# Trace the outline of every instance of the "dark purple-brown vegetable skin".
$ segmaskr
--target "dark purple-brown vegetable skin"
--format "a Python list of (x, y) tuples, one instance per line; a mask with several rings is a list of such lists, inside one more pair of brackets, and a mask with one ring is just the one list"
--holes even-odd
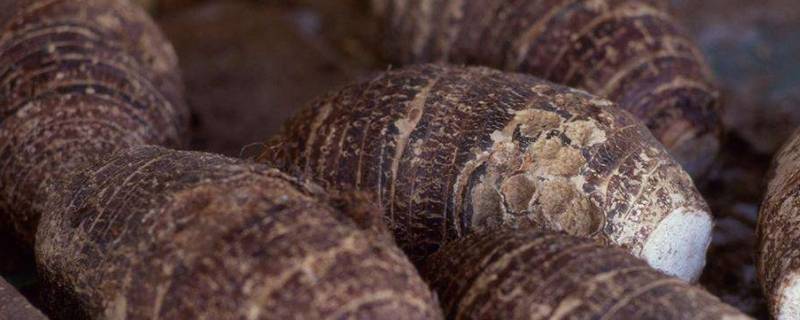
[(607, 247), (563, 234), (530, 230), (515, 230), (507, 229), (479, 232), (450, 243), (427, 259), (422, 272), (423, 276), (437, 292), (448, 319), (732, 319), (751, 319), (704, 290), (690, 285), (676, 278), (665, 276), (623, 250)]
[(559, 83), (580, 88), (612, 100), (644, 121), (653, 133), (691, 174), (698, 176), (707, 170), (719, 149), (721, 130), (718, 102), (718, 93), (707, 65), (696, 46), (686, 35), (668, 13), (665, 0), (368, 0), (382, 28), (383, 54), (393, 62), (403, 64), (422, 62), (445, 62), (483, 65), (528, 73)]
[(695, 280), (703, 268), (713, 220), (690, 178), (638, 120), (607, 100), (522, 74), (511, 74), (485, 68), (465, 68), (434, 65), (422, 65), (387, 72), (313, 102), (310, 107), (288, 122), (282, 133), (269, 141), (261, 160), (314, 180), (329, 189), (364, 190), (376, 194), (399, 245), (417, 262), (443, 245), (474, 231), (501, 225), (511, 226), (534, 225), (621, 246), (659, 269), (687, 280)]
[(155, 25), (140, 8), (124, 0), (12, 0), (0, 2), (0, 140), (0, 225), (10, 227), (28, 243), (32, 243), (38, 220), (48, 196), (47, 186), (114, 151), (128, 146), (148, 143), (173, 146), (181, 144), (188, 120), (188, 112), (184, 106), (177, 61), (172, 49)]
[(800, 185), (800, 130), (796, 132), (775, 156), (768, 178), (768, 186), (759, 211), (756, 231), (758, 239), (755, 258), (758, 276), (772, 316), (779, 320), (800, 318), (800, 253), (798, 249), (800, 245), (800, 196), (798, 192)]
[(9, 320), (43, 320), (48, 319), (39, 310), (34, 307), (10, 284), (0, 277), (0, 319)]
[(371, 224), (356, 225), (348, 213), (331, 207), (364, 208), (331, 200), (318, 188), (266, 167), (211, 154), (175, 151), (145, 145), (124, 150), (70, 180), (48, 204), (37, 235), (36, 258), (47, 290), (46, 303), (65, 318), (150, 319), (198, 318), (221, 319), (439, 319), (441, 315), (436, 299), (402, 252), (374, 230)]

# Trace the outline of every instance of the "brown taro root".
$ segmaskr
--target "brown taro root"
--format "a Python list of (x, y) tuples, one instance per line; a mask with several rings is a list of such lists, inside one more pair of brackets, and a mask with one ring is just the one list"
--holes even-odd
[(694, 281), (703, 267), (713, 221), (705, 204), (688, 176), (639, 121), (607, 100), (521, 74), (508, 74), (486, 68), (464, 68), (424, 65), (391, 71), (317, 101), (290, 122), (281, 134), (272, 139), (260, 159), (314, 180), (328, 188), (366, 190), (376, 194), (400, 246), (417, 262), (445, 243), (473, 231), (500, 225), (518, 226), (535, 225), (621, 246), (666, 273)]
[[(148, 319), (342, 319), (436, 319), (441, 317), (435, 298), (402, 252), (389, 242), (377, 240), (369, 230), (362, 230), (342, 212), (328, 205), (319, 188), (304, 184), (273, 169), (212, 154), (173, 151), (156, 147), (140, 146), (118, 152), (102, 163), (77, 175), (61, 188), (48, 206), (37, 234), (36, 257), (46, 287), (45, 302), (66, 318)], [(340, 203), (336, 207), (349, 207)]]
[(182, 90), (174, 52), (153, 23), (141, 9), (124, 0), (12, 0), (0, 4), (0, 112), (0, 225), (13, 226), (20, 237), (31, 243), (47, 193), (46, 186), (113, 151), (127, 146), (145, 144), (178, 145), (186, 125), (188, 113), (182, 101)]
[(800, 250), (800, 196), (798, 192), (800, 172), (800, 131), (796, 131), (793, 136), (775, 157), (769, 176), (770, 181), (758, 215), (757, 234), (758, 240), (756, 256), (756, 264), (760, 281), (772, 315), (778, 319), (800, 319)]
[(422, 271), (423, 276), (437, 292), (448, 319), (730, 319), (750, 319), (702, 289), (687, 284), (676, 278), (667, 277), (622, 250), (603, 246), (580, 239), (556, 233), (514, 230), (491, 230), (486, 232), (476, 233), (449, 244), (428, 259)]
[(41, 312), (34, 307), (11, 285), (2, 278), (0, 278), (0, 319), (15, 320), (30, 320), (47, 319)]
[(383, 27), (384, 52), (390, 60), (399, 63), (442, 61), (483, 65), (529, 73), (559, 83), (581, 88), (612, 100), (644, 121), (653, 133), (692, 175), (705, 173), (717, 153), (721, 131), (718, 110), (718, 94), (708, 67), (695, 45), (680, 29), (667, 12), (663, 0), (440, 0), (369, 0)]

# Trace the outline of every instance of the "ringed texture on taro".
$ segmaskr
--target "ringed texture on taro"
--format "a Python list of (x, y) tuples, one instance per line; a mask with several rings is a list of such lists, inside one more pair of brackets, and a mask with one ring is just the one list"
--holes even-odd
[(312, 179), (327, 188), (374, 192), (385, 209), (385, 217), (399, 244), (417, 263), (445, 243), (475, 231), (497, 226), (538, 226), (621, 246), (659, 269), (687, 280), (695, 280), (703, 268), (713, 220), (690, 178), (637, 119), (607, 100), (521, 74), (505, 73), (485, 68), (464, 68), (433, 65), (422, 65), (388, 72), (319, 99), (286, 125), (283, 132), (269, 141), (261, 160)]

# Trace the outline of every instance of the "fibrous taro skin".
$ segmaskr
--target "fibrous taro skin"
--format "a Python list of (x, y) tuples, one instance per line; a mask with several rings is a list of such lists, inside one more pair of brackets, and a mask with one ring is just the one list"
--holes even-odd
[(69, 174), (121, 148), (149, 143), (174, 146), (180, 144), (188, 123), (188, 111), (184, 105), (176, 55), (155, 25), (141, 9), (124, 0), (13, 0), (0, 2), (0, 157), (0, 225), (13, 227), (21, 238), (32, 244), (37, 223), (48, 193), (47, 186)]
[(422, 65), (387, 72), (369, 81), (356, 84), (318, 100), (287, 124), (282, 133), (270, 140), (261, 159), (312, 179), (330, 189), (365, 190), (376, 194), (385, 210), (385, 217), (398, 243), (415, 262), (420, 260), (446, 243), (474, 231), (500, 225), (511, 226), (534, 225), (621, 246), (659, 269), (688, 280), (696, 279), (703, 267), (712, 224), (708, 210), (689, 177), (639, 121), (609, 101), (525, 75), (500, 72), (486, 68), (465, 68), (436, 65)]
[(36, 257), (47, 293), (44, 301), (65, 318), (150, 319), (440, 319), (441, 315), (436, 299), (399, 248), (355, 224), (350, 217), (328, 205), (319, 188), (291, 178), (275, 169), (210, 154), (173, 151), (147, 145), (121, 151), (104, 162), (74, 177), (48, 205), (37, 235)]
[(665, 1), (657, 0), (369, 0), (376, 16), (383, 28), (382, 37), (384, 55), (394, 63), (444, 62), (482, 65), (527, 73), (609, 98), (644, 121), (653, 133), (691, 174), (700, 176), (708, 169), (718, 150), (721, 131), (717, 91), (711, 72), (695, 44), (687, 37), (667, 11)]
[(7, 319), (11, 320), (15, 319), (28, 320), (43, 320), (48, 319), (41, 312), (34, 307), (10, 284), (0, 277), (0, 319)]
[(759, 279), (769, 306), (771, 314), (778, 319), (800, 319), (800, 179), (800, 131), (796, 131), (793, 136), (776, 155), (769, 173), (768, 186), (758, 215), (757, 230), (757, 242), (756, 262)]
[(690, 285), (676, 278), (665, 276), (623, 250), (604, 246), (559, 233), (513, 230), (506, 229), (478, 232), (448, 244), (427, 260), (422, 271), (423, 276), (437, 292), (448, 319), (710, 319), (751, 319), (704, 290)]

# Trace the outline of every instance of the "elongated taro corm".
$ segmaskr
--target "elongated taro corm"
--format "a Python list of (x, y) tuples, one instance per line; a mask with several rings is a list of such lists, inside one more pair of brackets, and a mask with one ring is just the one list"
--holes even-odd
[(696, 319), (751, 319), (704, 290), (690, 285), (676, 278), (666, 276), (649, 267), (646, 263), (617, 248), (606, 247), (595, 243), (558, 233), (505, 229), (475, 233), (447, 245), (427, 260), (422, 272), (423, 276), (437, 292), (448, 319)]
[(385, 55), (396, 63), (441, 62), (476, 64), (528, 73), (559, 83), (581, 88), (612, 100), (644, 121), (653, 133), (690, 173), (700, 175), (708, 169), (719, 148), (720, 124), (717, 92), (710, 71), (695, 44), (686, 36), (666, 10), (667, 1), (655, 0), (369, 0), (376, 16), (385, 30), (381, 33)]
[(114, 151), (128, 146), (146, 144), (179, 145), (188, 121), (188, 112), (184, 106), (176, 56), (154, 24), (141, 9), (125, 0), (11, 0), (0, 3), (0, 140), (0, 225), (13, 227), (21, 238), (31, 244), (48, 192), (48, 185)]
[(778, 319), (800, 319), (800, 250), (800, 196), (798, 192), (800, 172), (800, 131), (796, 131), (793, 136), (776, 155), (770, 170), (768, 186), (758, 215), (756, 264), (760, 281), (772, 315)]
[[(184, 318), (205, 319), (436, 319), (441, 317), (435, 298), (400, 249), (385, 241), (372, 241), (371, 231), (361, 229), (345, 214), (328, 205), (319, 188), (301, 182), (273, 169), (212, 154), (174, 151), (150, 146), (140, 146), (118, 152), (106, 161), (74, 177), (48, 205), (37, 235), (36, 258), (48, 292), (46, 302), (67, 317), (121, 319)], [(64, 308), (62, 301), (70, 302), (72, 307)]]
[(486, 68), (463, 68), (432, 65), (423, 65), (387, 72), (371, 80), (351, 86), (319, 100), (288, 123), (283, 132), (270, 141), (261, 159), (290, 171), (314, 179), (327, 188), (347, 190), (366, 190), (376, 194), (385, 210), (386, 219), (400, 246), (417, 262), (443, 244), (473, 231), (500, 225), (517, 226), (534, 225), (621, 246), (662, 271), (689, 280), (697, 279), (704, 265), (712, 224), (708, 209), (687, 175), (637, 119), (607, 100), (521, 74), (508, 74)]
[(8, 283), (2, 278), (0, 278), (0, 319), (17, 320), (43, 320), (48, 319), (41, 312), (30, 304), (12, 285)]

